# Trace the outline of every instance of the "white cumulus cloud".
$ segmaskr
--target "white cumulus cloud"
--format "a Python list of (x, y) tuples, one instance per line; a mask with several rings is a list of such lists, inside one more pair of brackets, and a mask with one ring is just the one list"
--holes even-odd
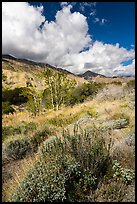
[[(45, 17), (43, 13), (43, 7), (38, 7), (30, 6), (30, 4), (25, 2), (2, 2), (2, 54), (11, 54), (17, 57), (30, 59), (33, 60), (52, 64), (53, 65), (57, 65), (75, 73), (80, 73), (84, 72), (88, 70), (94, 71), (98, 73), (103, 74), (110, 76), (114, 74), (121, 75), (121, 73), (125, 74), (129, 73), (134, 74), (135, 60), (134, 62), (135, 54), (134, 49), (128, 50), (124, 48), (120, 47), (118, 43), (115, 45), (109, 44), (105, 44), (102, 42), (97, 41), (93, 42), (91, 37), (88, 32), (88, 26), (87, 19), (84, 15), (79, 12), (71, 12), (72, 5), (65, 2), (62, 5), (62, 9), (57, 12), (55, 17), (55, 21), (48, 22)], [(121, 62), (132, 60), (132, 65), (123, 66)], [(102, 23), (105, 23), (105, 19), (104, 19)]]

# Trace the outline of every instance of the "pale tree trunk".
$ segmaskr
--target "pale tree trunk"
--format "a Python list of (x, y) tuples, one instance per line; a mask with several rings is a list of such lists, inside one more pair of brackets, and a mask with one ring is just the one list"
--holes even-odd
[(51, 98), (51, 100), (53, 111), (55, 107), (54, 108), (54, 103), (53, 90), (52, 85), (50, 81), (50, 79), (48, 79), (50, 92)]

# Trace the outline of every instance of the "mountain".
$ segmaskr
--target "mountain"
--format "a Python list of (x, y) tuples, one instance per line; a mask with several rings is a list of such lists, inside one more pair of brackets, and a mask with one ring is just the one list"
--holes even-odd
[(43, 81), (39, 80), (36, 76), (39, 74), (44, 72), (46, 68), (49, 68), (56, 72), (57, 71), (64, 73), (69, 79), (74, 80), (78, 83), (76, 84), (79, 85), (87, 82), (85, 79), (78, 76), (62, 68), (57, 68), (49, 64), (45, 63), (36, 62), (26, 59), (20, 59), (15, 57), (11, 55), (2, 55), (2, 71), (7, 77), (7, 83), (12, 86), (12, 88), (24, 86), (26, 86), (26, 83), (28, 79), (33, 79), (37, 87), (41, 88), (45, 86), (44, 83), (44, 79)]
[(96, 76), (105, 77), (104, 75), (99, 74), (92, 72), (88, 70), (89, 71), (84, 72), (86, 73), (80, 74), (78, 76), (82, 77), (87, 80), (91, 79), (93, 77), (98, 77)]
[(5, 54), (3, 55), (2, 56), (2, 61), (9, 62), (6, 60), (12, 60), (22, 63), (29, 65), (37, 66), (45, 68), (44, 67), (52, 68), (50, 69), (61, 71), (67, 74), (71, 74), (75, 76), (77, 76), (71, 72), (66, 70), (62, 68), (58, 68), (54, 66), (47, 63), (36, 62), (32, 60), (17, 58), (11, 55)]
[(99, 74), (89, 71), (87, 71), (83, 74), (77, 74), (77, 75), (73, 73), (62, 68), (58, 68), (54, 66), (47, 63), (36, 62), (31, 60), (25, 59), (17, 58), (11, 55), (5, 54), (3, 55), (2, 56), (2, 61), (6, 61), (9, 62), (6, 60), (13, 60), (24, 64), (31, 65), (36, 67), (37, 66), (44, 68), (45, 67), (51, 68), (51, 69), (60, 71), (65, 73), (68, 74), (72, 75), (76, 77), (76, 76), (78, 77), (82, 77), (86, 80), (91, 79), (93, 77), (98, 77), (96, 76), (104, 77), (106, 77), (100, 74)]

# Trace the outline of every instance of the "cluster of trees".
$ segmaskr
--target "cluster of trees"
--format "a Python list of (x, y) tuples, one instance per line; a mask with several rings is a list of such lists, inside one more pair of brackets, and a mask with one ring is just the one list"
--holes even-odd
[[(41, 90), (37, 90), (37, 87), (33, 86), (33, 85), (29, 87), (23, 87), (12, 89), (7, 90), (3, 90), (3, 94), (2, 101), (7, 103), (8, 102), (9, 105), (13, 104), (15, 105), (19, 105), (23, 103), (27, 103), (26, 104), (27, 109), (35, 115), (41, 111), (42, 107), (44, 107), (48, 109), (59, 110), (62, 104), (69, 105), (73, 105), (77, 103), (82, 103), (88, 97), (92, 98), (102, 86), (101, 84), (93, 83), (91, 82), (82, 84), (82, 85), (77, 86), (77, 85), (76, 81), (68, 78), (64, 72), (57, 71), (47, 68), (44, 72), (44, 73), (39, 74), (40, 79), (44, 78), (45, 84), (45, 89)], [(3, 75), (3, 80), (7, 80), (6, 79)], [(6, 110), (7, 108), (7, 104), (6, 105)]]
[(66, 102), (67, 105), (73, 105), (77, 103), (81, 103), (85, 101), (88, 98), (92, 99), (94, 95), (98, 92), (99, 89), (103, 88), (103, 85), (99, 83), (97, 83), (90, 81), (90, 82), (82, 84), (82, 85), (77, 87), (68, 93), (67, 99)]

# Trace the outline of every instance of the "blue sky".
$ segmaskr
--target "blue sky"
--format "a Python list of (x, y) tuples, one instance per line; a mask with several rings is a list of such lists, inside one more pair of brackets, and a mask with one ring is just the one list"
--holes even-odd
[(28, 2), (3, 2), (2, 17), (2, 53), (11, 54), (18, 57), (49, 63), (53, 65), (62, 67), (74, 73), (81, 73), (90, 70), (107, 76), (120, 75), (134, 75), (135, 69), (135, 52), (134, 48), (135, 40), (135, 2)]
[[(135, 3), (133, 2), (96, 2), (96, 3), (95, 7), (91, 2), (87, 2), (92, 6), (85, 6), (83, 11), (81, 8), (81, 3), (79, 2), (72, 8), (72, 12), (73, 12), (77, 11), (85, 15), (87, 18), (88, 23), (89, 27), (89, 35), (90, 33), (93, 37), (95, 41), (96, 40), (102, 41), (106, 43), (110, 43), (114, 44), (118, 43), (122, 46), (130, 50), (131, 46), (135, 44)], [(61, 9), (61, 6), (59, 2), (29, 2), (32, 3), (30, 4), (35, 6), (39, 5), (43, 5), (45, 9), (44, 15), (45, 15), (47, 20), (50, 21), (54, 21), (55, 19), (56, 12)], [(101, 25), (100, 23), (94, 23), (94, 18), (104, 19), (108, 21)], [(96, 10), (96, 13), (94, 17), (90, 14), (92, 10)]]

